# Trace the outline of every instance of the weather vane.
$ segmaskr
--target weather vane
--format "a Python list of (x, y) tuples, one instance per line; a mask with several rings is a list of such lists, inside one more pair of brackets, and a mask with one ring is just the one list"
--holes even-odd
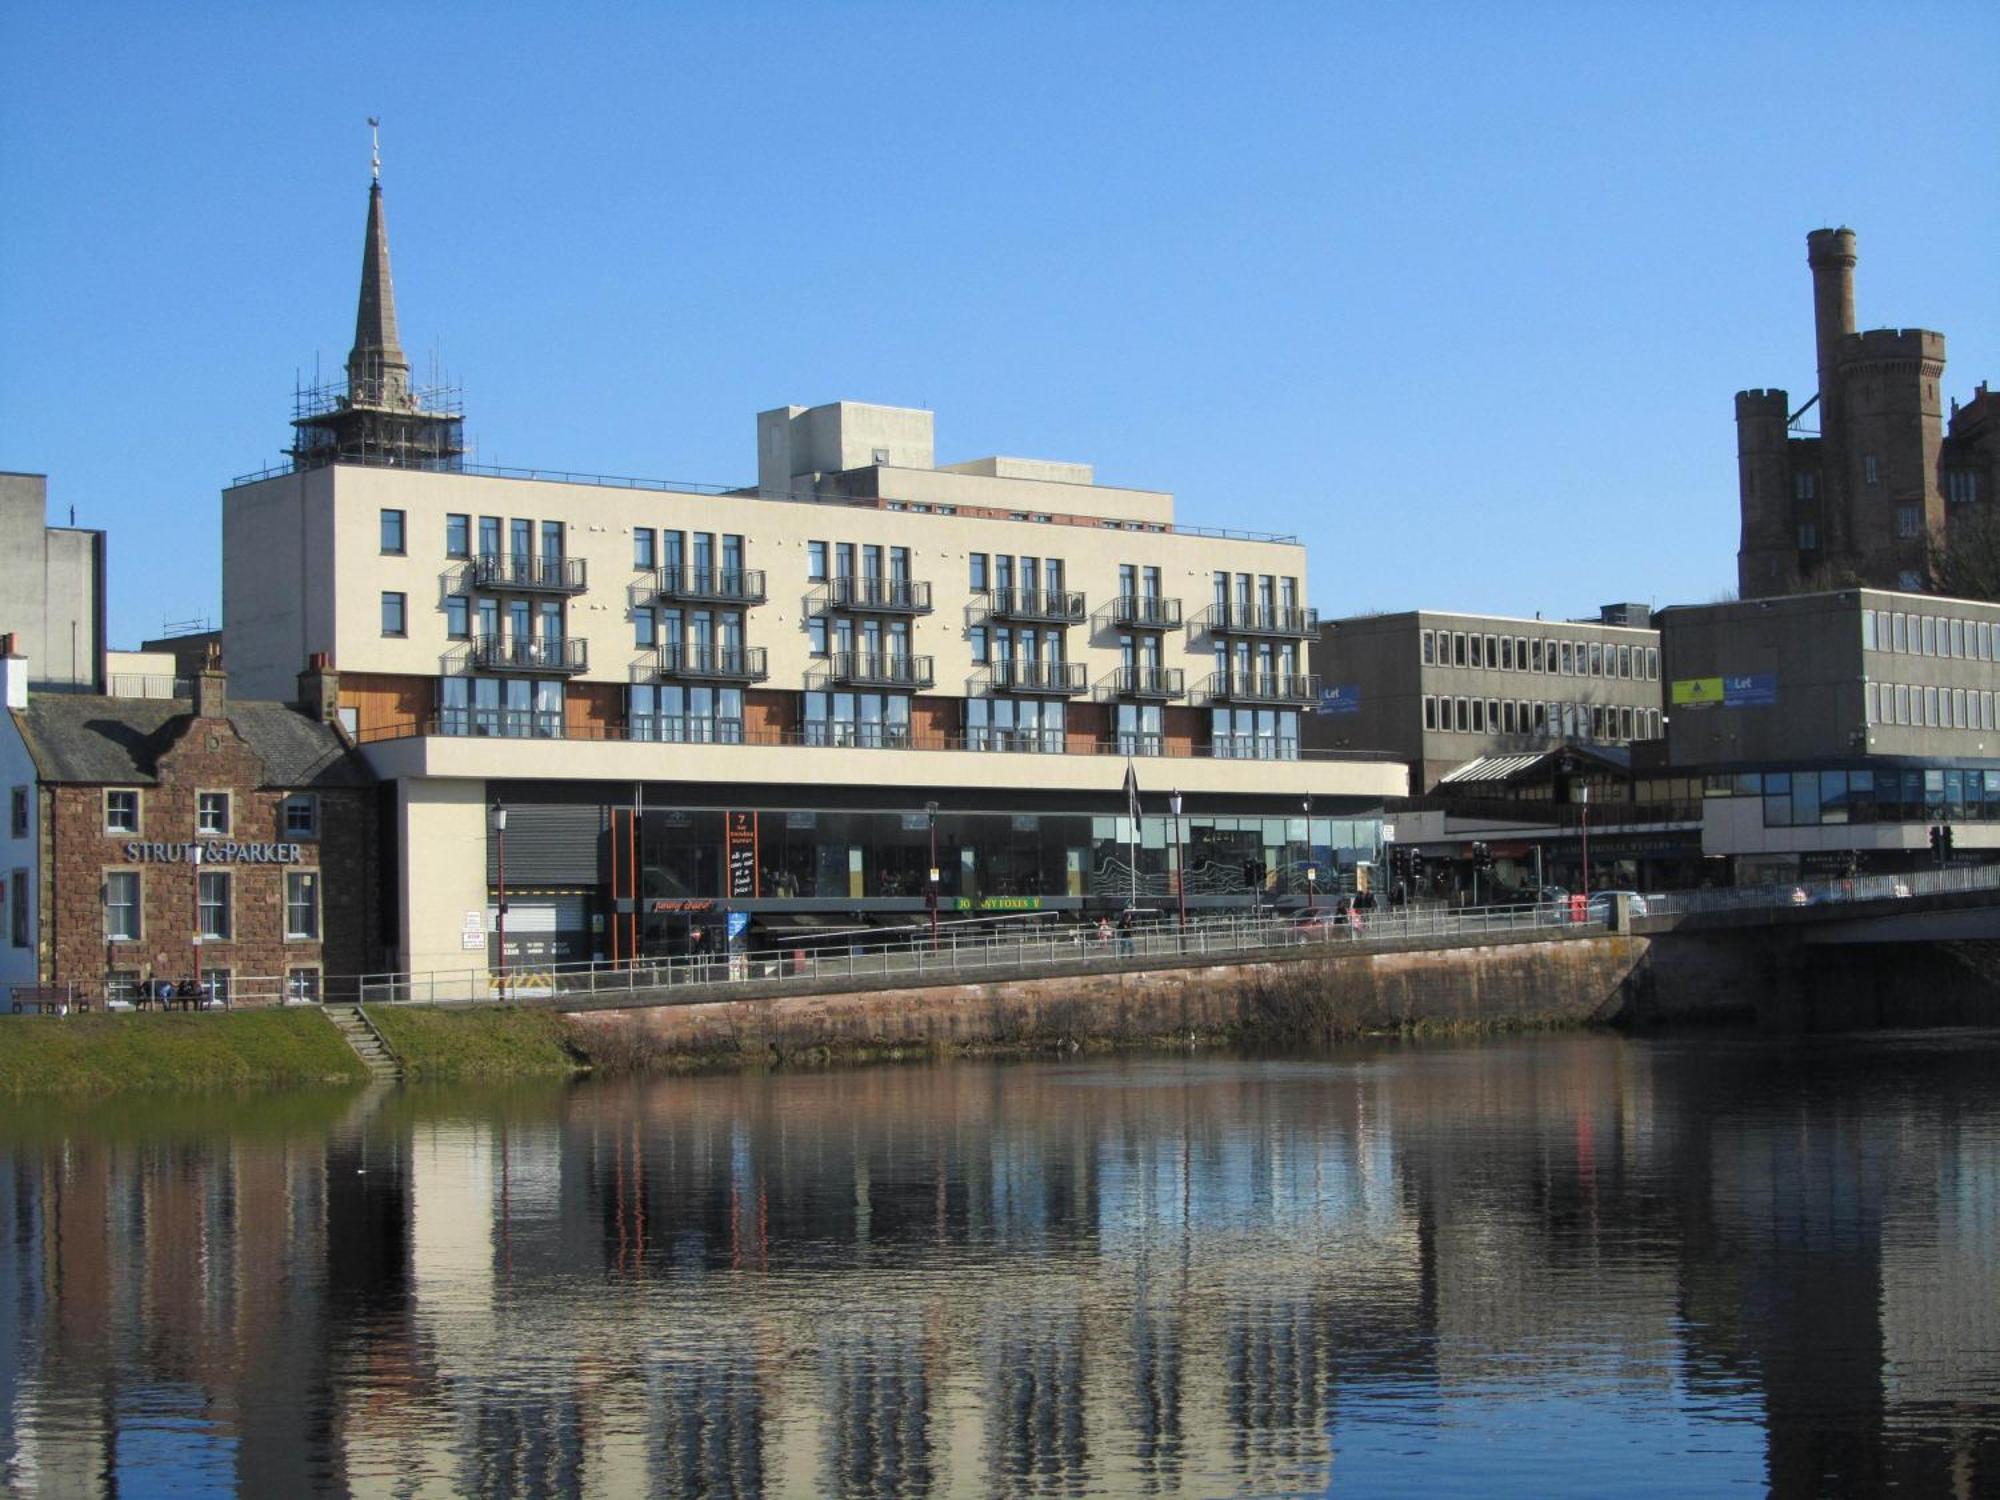
[(379, 118), (371, 116), (367, 118), (371, 131), (371, 162), (373, 179), (378, 183), (380, 179)]

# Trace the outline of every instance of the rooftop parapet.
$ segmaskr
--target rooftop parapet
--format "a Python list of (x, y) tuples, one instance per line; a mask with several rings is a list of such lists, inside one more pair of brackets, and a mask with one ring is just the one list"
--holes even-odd
[(1941, 363), (1945, 360), (1945, 336), (1941, 333), (1920, 328), (1902, 329), (1883, 328), (1860, 331), (1846, 336), (1839, 346), (1839, 362), (1844, 369), (1861, 364), (1911, 360), (1918, 360)]

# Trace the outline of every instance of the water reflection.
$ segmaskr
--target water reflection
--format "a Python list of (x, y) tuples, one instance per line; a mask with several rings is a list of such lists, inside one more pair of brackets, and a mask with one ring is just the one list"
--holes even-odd
[(421, 1090), (257, 1101), (126, 1103), (54, 1124), (37, 1108), (0, 1122), (0, 1459), (9, 1488), (48, 1495), (233, 1488), (257, 1494), (830, 1496), (1570, 1493), (1771, 1489), (1782, 1495), (1976, 1494), (2000, 1483), (2000, 1037), (1954, 1035), (1801, 1044), (1633, 1042), (1597, 1037), (1257, 1062), (1219, 1059), (881, 1070), (815, 1077), (725, 1078), (465, 1094)]

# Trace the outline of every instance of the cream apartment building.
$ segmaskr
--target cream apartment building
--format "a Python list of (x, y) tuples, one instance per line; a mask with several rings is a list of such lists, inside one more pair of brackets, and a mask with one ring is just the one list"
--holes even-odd
[[(287, 696), (304, 663), (331, 668), (341, 717), (394, 792), (402, 962), (415, 970), (497, 961), (504, 847), (509, 962), (612, 959), (796, 940), (844, 923), (987, 919), (1140, 906), (1294, 900), (1358, 881), (1377, 854), (1380, 803), (1406, 790), (1404, 768), (1384, 758), (1307, 754), (1301, 724), (1319, 696), (1305, 654), (1316, 631), (1303, 548), (1290, 538), (1179, 527), (1168, 493), (1100, 485), (1089, 465), (997, 457), (937, 465), (930, 412), (846, 402), (759, 414), (757, 485), (708, 493), (636, 482), (480, 470), (462, 461), (455, 409), (412, 389), (398, 342), (379, 181), (371, 193), (357, 334), (345, 388), (301, 401), (290, 467), (237, 482), (224, 493), (224, 656), (242, 693)], [(1124, 790), (1128, 759), (1141, 792), (1137, 827)]]

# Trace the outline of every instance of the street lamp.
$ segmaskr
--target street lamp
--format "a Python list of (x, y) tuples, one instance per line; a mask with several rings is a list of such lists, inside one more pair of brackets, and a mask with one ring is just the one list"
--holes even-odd
[(1186, 892), (1186, 875), (1181, 823), (1182, 805), (1182, 794), (1177, 790), (1171, 790), (1169, 796), (1170, 809), (1175, 823), (1175, 868), (1179, 923), (1181, 929), (1184, 934), (1187, 923)]
[(940, 872), (937, 853), (937, 820), (938, 804), (935, 800), (925, 803), (929, 836), (929, 879), (927, 896), (931, 944), (933, 951), (937, 950), (939, 937), (939, 918), (938, 913)]
[(505, 998), (508, 981), (508, 957), (506, 947), (506, 918), (507, 908), (505, 874), (505, 837), (507, 825), (507, 809), (497, 801), (491, 813), (491, 825), (497, 839), (498, 885), (496, 912), (496, 927), (498, 942), (499, 987), (501, 998)]
[(1581, 875), (1582, 889), (1587, 908), (1590, 891), (1591, 866), (1589, 861), (1588, 832), (1589, 788), (1585, 783), (1577, 789), (1577, 797), (1580, 807), (1581, 857), (1582, 870)]

